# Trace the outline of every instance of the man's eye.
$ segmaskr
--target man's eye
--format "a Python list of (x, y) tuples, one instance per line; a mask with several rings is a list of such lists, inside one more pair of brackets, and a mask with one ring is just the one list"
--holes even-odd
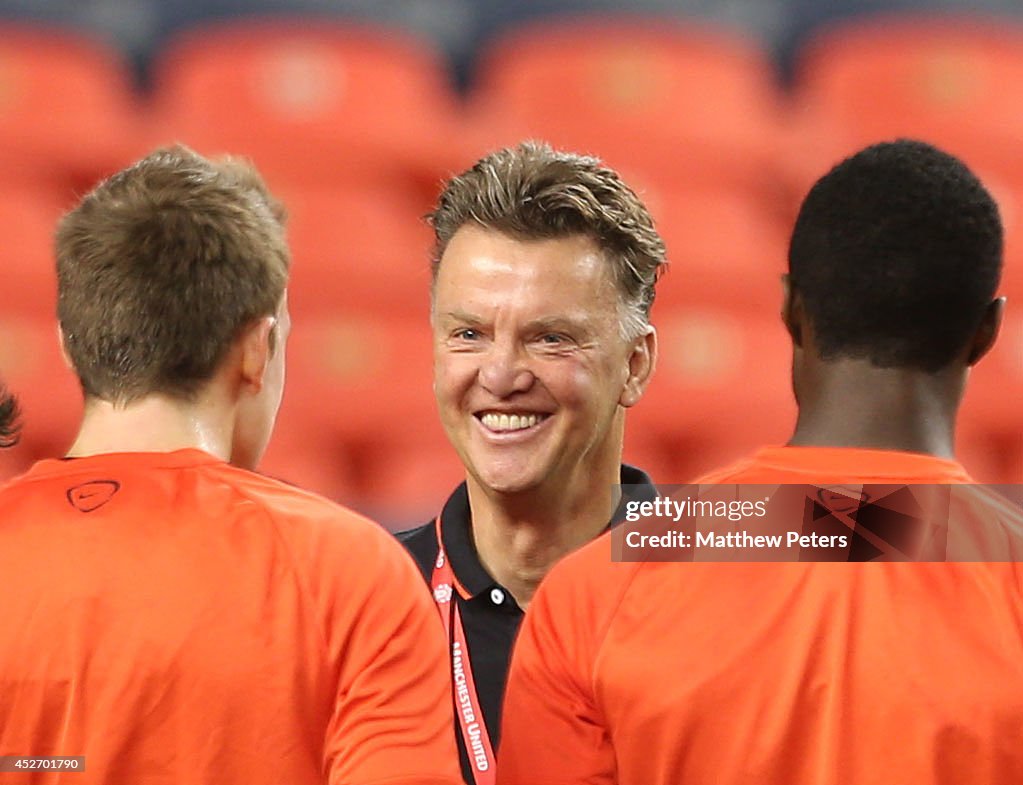
[(457, 330), (454, 334), (455, 338), (463, 340), (474, 341), (480, 337), (477, 330), (470, 328), (464, 328)]
[(557, 345), (565, 342), (564, 336), (557, 334), (546, 334), (541, 337), (541, 343), (552, 345)]

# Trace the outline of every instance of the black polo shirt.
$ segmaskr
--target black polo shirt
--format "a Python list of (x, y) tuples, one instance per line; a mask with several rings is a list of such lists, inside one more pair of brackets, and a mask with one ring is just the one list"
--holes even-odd
[[(524, 614), (510, 593), (493, 579), (481, 563), (473, 541), (467, 485), (463, 483), (450, 495), (442, 510), (444, 548), (456, 578), (470, 596), (465, 600), (456, 590), (455, 597), (464, 626), (470, 662), (482, 710), (494, 749), (498, 746), (500, 728), (499, 721), (512, 647)], [(424, 525), (397, 535), (417, 563), (429, 585), (438, 554), (436, 519)], [(646, 472), (623, 464), (620, 475), (625, 494), (609, 525), (624, 518), (623, 504), (629, 500), (653, 500), (657, 492)], [(457, 723), (456, 732), (464, 779), (472, 784), (472, 770)]]

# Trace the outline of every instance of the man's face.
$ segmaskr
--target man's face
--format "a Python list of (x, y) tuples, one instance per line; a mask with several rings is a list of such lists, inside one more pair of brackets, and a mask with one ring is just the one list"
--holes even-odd
[(442, 423), (470, 476), (486, 489), (511, 494), (542, 486), (566, 489), (568, 483), (593, 481), (593, 471), (619, 460), (621, 445), (620, 406), (635, 403), (627, 391), (633, 347), (644, 339), (628, 342), (621, 337), (618, 297), (607, 264), (592, 241), (584, 236), (527, 242), (468, 224), (455, 233), (443, 255), (435, 285), (433, 317), (435, 378), (434, 387)]

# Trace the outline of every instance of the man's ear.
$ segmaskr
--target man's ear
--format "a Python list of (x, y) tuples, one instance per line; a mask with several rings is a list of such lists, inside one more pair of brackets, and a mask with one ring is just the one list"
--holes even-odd
[(242, 383), (258, 393), (262, 388), (266, 372), (273, 353), (273, 345), (272, 335), (277, 321), (276, 317), (268, 315), (252, 321), (243, 329), (237, 340), (240, 353), (239, 373)]
[(74, 366), (67, 348), (66, 336), (61, 325), (58, 322), (57, 329), (59, 346), (61, 355), (66, 366), (74, 372), (75, 370)]
[(635, 405), (642, 397), (648, 385), (656, 366), (658, 346), (656, 329), (652, 325), (648, 325), (644, 334), (634, 340), (628, 360), (628, 376), (619, 399), (619, 404), (627, 408)]
[(988, 305), (978, 328), (971, 341), (967, 362), (968, 366), (973, 366), (988, 353), (996, 341), (1002, 322), (1006, 297), (998, 297)]
[(788, 274), (782, 274), (781, 281), (783, 295), (781, 309), (781, 318), (786, 329), (790, 336), (793, 343), (796, 347), (802, 348), (803, 338), (803, 327), (805, 316), (801, 297), (793, 288)]

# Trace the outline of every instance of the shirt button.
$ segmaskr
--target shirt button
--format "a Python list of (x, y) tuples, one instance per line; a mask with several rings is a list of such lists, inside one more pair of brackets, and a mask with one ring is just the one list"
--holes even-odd
[(490, 598), (495, 605), (499, 605), (503, 604), (505, 598), (505, 594), (502, 590), (498, 588), (493, 588), (490, 594)]

